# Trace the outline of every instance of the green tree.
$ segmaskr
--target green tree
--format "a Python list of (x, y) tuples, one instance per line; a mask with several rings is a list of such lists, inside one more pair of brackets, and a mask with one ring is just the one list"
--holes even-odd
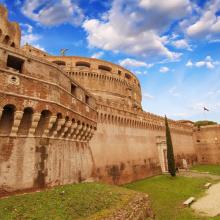
[(167, 156), (168, 166), (168, 170), (171, 176), (176, 176), (175, 160), (174, 157), (172, 141), (171, 137), (170, 130), (168, 123), (167, 117), (165, 115), (165, 120), (166, 134), (167, 150)]

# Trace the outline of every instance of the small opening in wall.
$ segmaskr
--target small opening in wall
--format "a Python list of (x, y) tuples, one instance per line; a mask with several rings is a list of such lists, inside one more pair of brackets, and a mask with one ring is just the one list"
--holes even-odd
[(11, 47), (14, 47), (15, 49), (15, 45), (14, 41), (11, 45)]
[(125, 78), (129, 79), (130, 81), (131, 77), (129, 74), (125, 73)]
[(106, 71), (111, 72), (112, 69), (111, 68), (107, 66), (100, 65), (99, 64), (98, 69)]
[(21, 73), (22, 72), (22, 68), (24, 63), (24, 60), (20, 59), (20, 58), (9, 55), (7, 61), (7, 67), (9, 67), (14, 69)]
[(122, 71), (121, 73), (121, 70), (118, 70), (118, 75), (121, 75)]
[(58, 61), (52, 61), (52, 63), (54, 63), (60, 66), (65, 66), (67, 64), (63, 61), (56, 60)]
[(88, 105), (89, 103), (89, 96), (87, 95), (85, 95), (85, 101)]
[(71, 94), (75, 96), (76, 94), (76, 87), (77, 89), (76, 85), (72, 84), (71, 85)]
[(90, 63), (81, 61), (77, 61), (79, 62), (76, 62), (75, 66), (78, 67), (86, 67), (90, 68)]
[(7, 35), (6, 35), (3, 41), (4, 44), (8, 44), (10, 40), (10, 37)]

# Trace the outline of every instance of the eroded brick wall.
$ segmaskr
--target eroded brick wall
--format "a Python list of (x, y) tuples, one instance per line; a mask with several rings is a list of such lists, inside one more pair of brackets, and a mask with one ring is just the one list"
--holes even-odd
[(32, 188), (39, 188), (80, 182), (91, 176), (93, 171), (94, 165), (89, 144), (63, 140), (52, 140), (49, 138), (24, 138), (0, 137), (0, 192), (9, 191), (7, 192)]
[(198, 128), (196, 128), (194, 134), (194, 138), (195, 146), (198, 157), (198, 162), (201, 164), (220, 164), (220, 125), (213, 125), (209, 126), (205, 126)]

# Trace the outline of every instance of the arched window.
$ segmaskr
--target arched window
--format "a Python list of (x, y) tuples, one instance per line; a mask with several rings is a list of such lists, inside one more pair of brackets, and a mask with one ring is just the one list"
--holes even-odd
[(129, 79), (130, 81), (131, 77), (129, 74), (125, 73), (125, 78)]
[(79, 61), (75, 63), (75, 66), (78, 67), (85, 67), (90, 68), (91, 64), (87, 62), (81, 61)]
[(30, 107), (24, 109), (24, 111), (23, 118), (22, 116), (21, 122), (18, 129), (18, 135), (27, 135), (32, 123), (32, 120), (33, 112), (32, 108), (28, 108)]
[(3, 43), (8, 44), (10, 40), (10, 37), (7, 35), (6, 35), (3, 41)]
[(11, 105), (6, 105), (3, 109), (2, 118), (1, 116), (0, 123), (0, 133), (3, 134), (9, 135), (11, 131), (14, 121), (14, 118), (15, 106)]
[(41, 136), (43, 133), (47, 125), (48, 125), (51, 114), (51, 112), (47, 110), (43, 110), (41, 113), (41, 116), (37, 126), (35, 134), (37, 135), (35, 136)]
[(63, 61), (58, 60), (56, 61), (52, 61), (52, 63), (54, 63), (60, 66), (65, 66), (67, 64)]
[(109, 66), (100, 65), (99, 64), (98, 69), (106, 71), (111, 72), (112, 68), (108, 67)]
[(14, 41), (11, 45), (11, 47), (14, 47), (15, 49), (15, 45)]
[(0, 28), (0, 38), (2, 35), (2, 30)]

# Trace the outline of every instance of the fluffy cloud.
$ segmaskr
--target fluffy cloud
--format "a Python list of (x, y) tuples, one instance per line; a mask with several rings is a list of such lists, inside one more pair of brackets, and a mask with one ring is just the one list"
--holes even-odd
[(180, 95), (181, 94), (177, 92), (177, 87), (176, 86), (172, 86), (174, 87), (170, 88), (169, 92), (172, 96), (179, 97)]
[(173, 40), (172, 45), (178, 49), (185, 49), (191, 51), (192, 51), (192, 48), (191, 47), (185, 39), (180, 39), (175, 41), (174, 42)]
[(32, 44), (39, 40), (41, 37), (40, 35), (36, 34), (33, 33), (33, 27), (29, 24), (25, 24), (24, 23), (20, 24), (20, 25), (22, 29), (21, 44), (23, 45), (27, 43), (30, 44)]
[(170, 59), (175, 59), (179, 57), (179, 54), (169, 50), (165, 45), (166, 43), (166, 39), (163, 35), (164, 30), (171, 25), (175, 21), (182, 18), (183, 16), (187, 14), (190, 9), (190, 4), (188, 0), (172, 0), (167, 3), (163, 3), (159, 0), (150, 1), (144, 0), (140, 1), (136, 0), (114, 0), (112, 7), (105, 18), (105, 20), (91, 19), (87, 20), (82, 24), (88, 35), (87, 38), (90, 46), (100, 48), (106, 50), (111, 50), (117, 52), (121, 52), (134, 55), (139, 55), (145, 57), (157, 54), (157, 55), (169, 58)]
[(35, 47), (41, 50), (45, 51), (45, 49), (36, 42), (42, 37), (40, 35), (36, 34), (33, 33), (33, 27), (29, 24), (25, 24), (23, 23), (21, 24), (20, 25), (22, 29), (21, 44), (22, 45), (23, 45), (27, 43), (30, 44)]
[(97, 59), (101, 58), (104, 54), (104, 52), (102, 51), (100, 51), (95, 53), (90, 57), (93, 58), (97, 58)]
[(218, 0), (214, 0), (210, 1), (207, 1), (206, 5), (204, 9), (200, 11), (200, 15), (199, 15), (197, 20), (192, 24), (188, 27), (186, 33), (191, 37), (204, 38), (204, 37), (211, 40), (220, 37), (220, 17), (218, 11), (219, 13), (220, 7), (220, 1)]
[(144, 94), (143, 92), (143, 96), (142, 94), (143, 98), (150, 99), (154, 99), (155, 97), (151, 95), (150, 94), (145, 92)]
[(168, 67), (164, 66), (162, 67), (161, 67), (159, 71), (162, 73), (165, 73), (169, 71), (170, 69)]
[(193, 63), (191, 60), (188, 60), (188, 62), (186, 64), (187, 67), (194, 67), (192, 66), (199, 67), (205, 67), (209, 69), (213, 69), (216, 65), (219, 65), (219, 61), (215, 61), (209, 56), (205, 56), (207, 57), (203, 60), (198, 61)]
[(77, 5), (75, 1), (71, 0), (47, 0), (43, 1), (39, 0), (25, 0), (24, 4), (22, 8), (22, 13), (26, 16), (33, 20), (38, 22), (43, 25), (48, 26), (52, 26), (61, 24), (65, 23), (69, 23), (75, 25), (80, 25), (83, 20), (84, 16), (82, 11)]
[(126, 59), (119, 61), (119, 63), (121, 66), (128, 67), (144, 67), (149, 68), (153, 66), (153, 64), (148, 64), (142, 61), (134, 60), (136, 59), (127, 58)]

